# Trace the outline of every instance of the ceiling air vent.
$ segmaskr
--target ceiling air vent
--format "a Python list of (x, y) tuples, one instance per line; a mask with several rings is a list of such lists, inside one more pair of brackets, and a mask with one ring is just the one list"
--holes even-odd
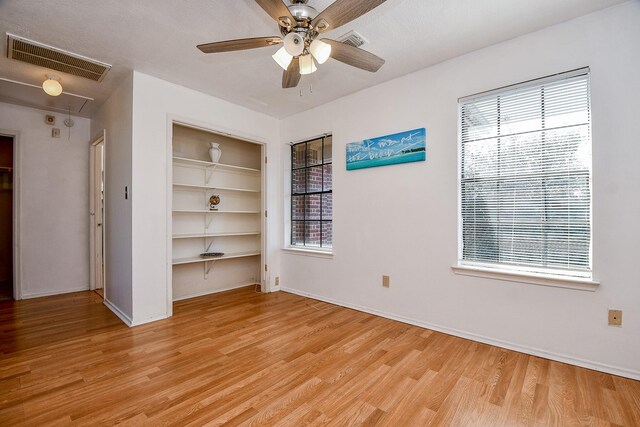
[(21, 38), (11, 34), (7, 34), (7, 57), (13, 59), (58, 71), (100, 82), (111, 68), (111, 65), (107, 64), (27, 39)]
[(351, 31), (337, 39), (342, 42), (351, 46), (358, 48), (369, 42), (361, 35), (355, 31)]

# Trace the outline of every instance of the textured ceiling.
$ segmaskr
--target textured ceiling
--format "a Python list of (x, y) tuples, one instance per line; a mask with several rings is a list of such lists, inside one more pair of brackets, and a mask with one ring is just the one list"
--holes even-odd
[[(252, 0), (109, 0), (0, 0), (0, 32), (11, 33), (112, 64), (113, 68), (101, 83), (59, 73), (66, 91), (96, 99), (81, 112), (88, 117), (103, 103), (131, 69), (175, 83), (281, 118), (448, 59), (619, 3), (624, 0), (390, 0), (363, 17), (324, 35), (330, 38), (336, 38), (351, 30), (357, 30), (370, 42), (362, 47), (388, 60), (378, 73), (373, 74), (330, 60), (309, 76), (304, 76), (298, 89), (281, 89), (281, 70), (270, 57), (278, 47), (272, 47), (246, 51), (204, 55), (194, 47), (201, 43), (239, 38), (278, 35), (277, 24)], [(41, 85), (47, 69), (7, 59), (5, 46), (0, 62), (0, 77)], [(309, 0), (309, 4), (322, 11), (332, 0)], [(311, 83), (314, 93), (308, 92)]]

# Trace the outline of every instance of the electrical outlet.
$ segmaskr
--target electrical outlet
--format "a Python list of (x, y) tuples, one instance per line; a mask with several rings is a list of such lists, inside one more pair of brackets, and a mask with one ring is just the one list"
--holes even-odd
[(276, 276), (275, 279), (275, 286), (279, 286), (280, 284), (279, 276)]
[(622, 324), (622, 310), (614, 310), (610, 309), (608, 313), (608, 322), (609, 326), (621, 326)]
[(390, 276), (386, 275), (383, 275), (382, 278), (382, 286), (388, 288), (390, 287)]

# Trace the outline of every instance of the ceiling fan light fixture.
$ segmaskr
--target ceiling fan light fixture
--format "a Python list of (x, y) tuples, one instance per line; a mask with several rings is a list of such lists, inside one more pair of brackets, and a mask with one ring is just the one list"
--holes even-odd
[(293, 57), (301, 55), (303, 52), (305, 47), (304, 38), (300, 35), (294, 32), (291, 32), (284, 37), (284, 47), (287, 53)]
[(312, 55), (308, 54), (306, 55), (300, 56), (299, 60), (300, 68), (300, 74), (303, 75), (310, 74), (316, 71), (318, 69), (317, 68), (313, 59)]
[(308, 4), (317, 0), (243, 0), (250, 3), (255, 2), (265, 12), (279, 24), (279, 36), (263, 37), (253, 37), (200, 44), (195, 47), (204, 53), (219, 53), (261, 48), (282, 44), (282, 49), (270, 51), (274, 60), (284, 71), (282, 75), (282, 89), (297, 87), (303, 75), (317, 71), (316, 62), (323, 65), (330, 57), (349, 66), (376, 73), (385, 63), (384, 59), (359, 48), (360, 44), (346, 40), (319, 39), (322, 33), (339, 28), (359, 18), (384, 3), (387, 0), (327, 0), (320, 3), (331, 3), (320, 13)]
[(311, 44), (309, 48), (310, 52), (319, 64), (323, 64), (327, 61), (330, 56), (331, 52), (331, 45), (325, 43), (318, 39), (315, 39)]
[(64, 91), (59, 81), (61, 79), (55, 75), (47, 75), (47, 80), (44, 81), (42, 85), (43, 90), (50, 96), (58, 96)]
[(281, 47), (272, 57), (277, 64), (286, 71), (288, 68), (293, 58), (286, 50), (284, 47)]

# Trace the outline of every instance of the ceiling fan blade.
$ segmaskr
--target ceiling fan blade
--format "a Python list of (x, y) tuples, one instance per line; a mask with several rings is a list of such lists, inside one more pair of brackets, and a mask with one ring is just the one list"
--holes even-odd
[[(283, 0), (255, 0), (261, 8), (275, 20), (283, 27), (292, 26), (296, 24), (296, 20), (295, 19), (288, 8), (284, 3)], [(288, 19), (289, 20), (288, 24), (280, 18)]]
[(276, 35), (272, 37), (264, 37), (240, 39), (209, 43), (205, 44), (201, 44), (196, 47), (205, 53), (214, 53), (234, 51), (265, 47), (276, 45), (282, 43), (282, 39)]
[(298, 57), (294, 57), (286, 71), (284, 71), (282, 81), (282, 88), (293, 88), (297, 86), (299, 82), (301, 77), (300, 72), (299, 59)]
[(387, 0), (336, 0), (316, 17), (312, 21), (311, 25), (320, 33), (337, 28), (367, 13), (386, 1)]
[(352, 66), (371, 72), (377, 72), (385, 62), (385, 60), (371, 53), (359, 48), (337, 41), (329, 39), (322, 39), (322, 41), (330, 45), (332, 49), (330, 55), (332, 58)]

